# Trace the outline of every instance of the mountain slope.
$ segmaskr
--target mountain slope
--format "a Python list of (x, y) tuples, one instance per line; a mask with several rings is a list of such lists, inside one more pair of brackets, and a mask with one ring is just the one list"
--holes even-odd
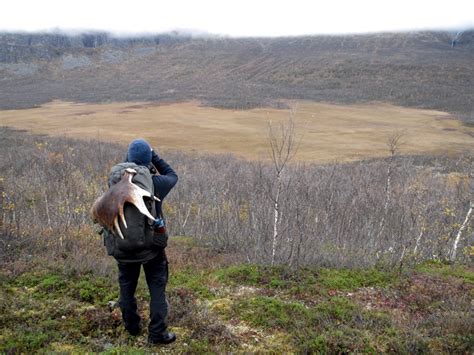
[(0, 72), (2, 92), (0, 99), (0, 108), (21, 108), (35, 106), (55, 98), (83, 102), (129, 101), (133, 100), (168, 101), (196, 99), (213, 106), (244, 109), (257, 106), (278, 105), (280, 99), (304, 99), (344, 103), (381, 101), (404, 105), (439, 109), (455, 113), (467, 119), (473, 119), (472, 90), (474, 83), (474, 49), (471, 32), (464, 32), (453, 47), (454, 34), (440, 32), (420, 33), (303, 37), (267, 39), (259, 38), (239, 39), (160, 36), (138, 39), (115, 39), (104, 34), (73, 36), (0, 34)]

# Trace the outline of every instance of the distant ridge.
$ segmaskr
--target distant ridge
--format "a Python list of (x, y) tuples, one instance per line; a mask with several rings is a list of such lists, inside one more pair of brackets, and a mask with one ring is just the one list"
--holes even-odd
[(269, 105), (282, 105), (285, 99), (303, 99), (341, 103), (381, 101), (403, 105), (444, 110), (456, 114), (466, 120), (474, 122), (474, 109), (471, 95), (474, 84), (474, 30), (458, 32), (426, 32), (333, 36), (317, 36), (274, 38), (244, 38), (194, 37), (189, 34), (172, 33), (138, 37), (118, 37), (102, 32), (81, 33), (71, 35), (59, 33), (36, 34), (26, 33), (0, 33), (0, 78), (1, 82), (0, 109), (32, 107), (56, 99), (85, 102), (132, 101), (174, 101), (196, 99), (208, 105), (237, 109)]

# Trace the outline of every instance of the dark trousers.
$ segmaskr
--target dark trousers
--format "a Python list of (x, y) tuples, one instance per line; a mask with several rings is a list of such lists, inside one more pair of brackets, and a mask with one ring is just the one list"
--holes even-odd
[[(155, 338), (160, 337), (167, 328), (167, 317), (168, 307), (165, 295), (165, 290), (168, 277), (168, 263), (165, 257), (159, 255), (143, 264), (146, 279), (150, 294), (150, 311), (149, 338)], [(120, 306), (124, 323), (126, 329), (132, 332), (139, 328), (140, 318), (137, 308), (135, 293), (140, 273), (142, 263), (118, 263), (119, 273), (120, 299)]]

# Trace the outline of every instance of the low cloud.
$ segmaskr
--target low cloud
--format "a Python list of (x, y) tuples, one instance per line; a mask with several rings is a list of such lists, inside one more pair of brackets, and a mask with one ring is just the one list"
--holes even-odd
[(78, 33), (87, 30), (108, 31), (120, 36), (169, 32), (175, 31), (194, 36), (216, 35), (239, 36), (289, 36), (311, 34), (336, 34), (382, 32), (419, 30), (456, 30), (474, 28), (474, 1), (460, 0), (454, 3), (441, 1), (437, 2), (422, 0), (375, 1), (373, 0), (317, 2), (299, 0), (285, 1), (257, 1), (243, 0), (231, 2), (215, 1), (211, 0), (163, 2), (149, 0), (123, 1), (101, 0), (66, 1), (52, 0), (36, 1), (18, 0), (4, 3), (0, 15), (0, 30), (13, 31), (43, 31), (54, 32), (59, 28), (70, 33)]

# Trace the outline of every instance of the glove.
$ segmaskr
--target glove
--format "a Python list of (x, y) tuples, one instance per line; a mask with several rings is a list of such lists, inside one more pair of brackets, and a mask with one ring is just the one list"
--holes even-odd
[(157, 229), (165, 226), (164, 220), (161, 218), (156, 218), (154, 222), (153, 223), (153, 227)]
[(162, 218), (158, 218), (154, 221), (153, 225), (155, 233), (162, 234), (166, 233), (166, 229), (164, 221)]

